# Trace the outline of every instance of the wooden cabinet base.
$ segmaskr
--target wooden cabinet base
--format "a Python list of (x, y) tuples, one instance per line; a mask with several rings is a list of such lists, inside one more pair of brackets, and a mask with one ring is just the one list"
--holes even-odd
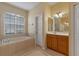
[(49, 48), (56, 51), (61, 53), (65, 55), (69, 55), (69, 50), (68, 52), (69, 48), (67, 47), (69, 47), (69, 43), (68, 40), (69, 42), (68, 38), (69, 40), (68, 36), (64, 36), (58, 35), (47, 34), (47, 48)]

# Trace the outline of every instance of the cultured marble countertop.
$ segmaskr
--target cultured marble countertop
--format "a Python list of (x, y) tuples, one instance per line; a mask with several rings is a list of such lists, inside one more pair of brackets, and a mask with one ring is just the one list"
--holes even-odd
[(65, 33), (59, 32), (54, 33), (52, 32), (47, 32), (47, 34), (59, 35), (68, 36), (69, 36), (69, 33)]

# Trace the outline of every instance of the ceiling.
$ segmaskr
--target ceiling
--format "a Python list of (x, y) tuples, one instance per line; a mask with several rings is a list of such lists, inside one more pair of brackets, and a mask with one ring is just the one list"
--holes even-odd
[[(9, 4), (13, 5), (22, 9), (29, 10), (33, 8), (39, 4), (41, 3), (39, 2), (6, 2)], [(55, 4), (55, 2), (48, 2), (48, 4), (53, 5), (51, 4)]]

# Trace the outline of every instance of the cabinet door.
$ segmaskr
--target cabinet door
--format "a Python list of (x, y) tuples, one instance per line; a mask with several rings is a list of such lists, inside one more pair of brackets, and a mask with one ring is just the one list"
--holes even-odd
[(57, 40), (55, 36), (53, 35), (51, 38), (52, 44), (51, 42), (52, 49), (57, 50)]
[(47, 46), (48, 48), (52, 48), (51, 44), (52, 46), (51, 42), (52, 44), (51, 39), (50, 35), (47, 35)]
[(68, 38), (63, 36), (59, 36), (61, 37), (58, 37), (58, 51), (64, 54), (68, 55)]

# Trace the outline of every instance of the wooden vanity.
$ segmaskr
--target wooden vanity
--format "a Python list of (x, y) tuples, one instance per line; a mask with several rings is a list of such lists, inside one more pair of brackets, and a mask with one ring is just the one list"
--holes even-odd
[(69, 37), (68, 36), (60, 35), (48, 34), (47, 35), (47, 48), (54, 50), (61, 53), (65, 55), (69, 55), (69, 39), (68, 41)]

